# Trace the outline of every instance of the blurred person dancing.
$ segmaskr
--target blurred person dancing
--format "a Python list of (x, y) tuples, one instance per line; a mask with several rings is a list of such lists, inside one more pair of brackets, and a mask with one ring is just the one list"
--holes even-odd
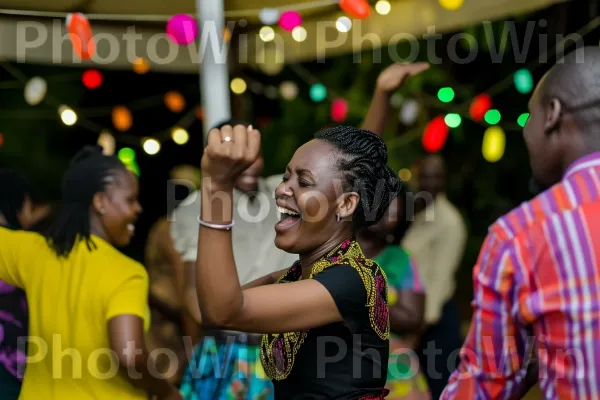
[(262, 332), (261, 359), (265, 372), (273, 380), (276, 399), (288, 400), (314, 398), (383, 399), (388, 391), (385, 387), (388, 365), (390, 328), (385, 275), (377, 263), (365, 257), (354, 237), (355, 231), (377, 223), (399, 191), (400, 180), (387, 165), (387, 148), (381, 139), (371, 132), (351, 127), (335, 127), (316, 132), (315, 138), (296, 150), (275, 193), (281, 219), (275, 226), (275, 244), (279, 249), (301, 256), (292, 267), (266, 276), (242, 287), (239, 281), (234, 257), (232, 234), (235, 230), (233, 212), (233, 187), (240, 174), (257, 159), (260, 147), (260, 133), (244, 126), (226, 127), (210, 131), (202, 160), (202, 204), (198, 221), (200, 226), (196, 283), (202, 317), (207, 324), (247, 332)]
[(391, 330), (390, 343), (390, 356), (386, 387), (391, 391), (385, 399), (394, 400), (425, 400), (430, 398), (425, 378), (420, 372), (419, 360), (414, 351), (424, 320), (425, 297), (418, 270), (413, 259), (399, 244), (406, 220), (405, 208), (407, 192), (403, 189), (390, 205), (386, 213), (378, 223), (357, 233), (357, 239), (366, 257), (371, 258), (379, 264), (386, 274), (389, 286), (388, 297)]
[[(116, 157), (103, 155), (101, 147), (86, 147), (75, 156), (63, 179), (62, 207), (45, 237), (37, 233), (16, 231), (0, 228), (0, 279), (25, 290), (29, 305), (30, 334), (38, 345), (28, 347), (28, 361), (19, 400), (55, 399), (92, 400), (136, 399), (145, 400), (151, 395), (170, 400), (181, 399), (179, 392), (163, 378), (152, 373), (152, 362), (144, 343), (144, 331), (149, 326), (148, 295), (148, 276), (143, 266), (120, 253), (114, 246), (126, 246), (133, 236), (135, 223), (141, 210), (138, 200), (138, 180)], [(48, 353), (40, 357), (40, 344), (47, 345)]]
[[(193, 357), (182, 380), (181, 391), (185, 399), (190, 400), (210, 398), (214, 400), (236, 398), (249, 400), (273, 398), (273, 385), (264, 372), (260, 363), (259, 350), (261, 335), (203, 327), (204, 340), (195, 348)], [(233, 247), (241, 285), (295, 263), (297, 255), (287, 253), (273, 246), (275, 235), (273, 228), (278, 216), (273, 194), (283, 175), (261, 178), (264, 162), (260, 155), (236, 180), (233, 191), (234, 201), (234, 214), (237, 224), (232, 236)], [(199, 324), (200, 316), (196, 291), (196, 261), (198, 253), (198, 231), (197, 218), (201, 203), (201, 191), (197, 190), (181, 203), (172, 216), (171, 232), (175, 247), (182, 256), (186, 273), (185, 303), (189, 312)], [(236, 122), (228, 121), (219, 125), (218, 128)], [(217, 371), (215, 365), (224, 367), (224, 371)], [(216, 357), (215, 363), (205, 361)]]
[[(442, 158), (437, 155), (430, 155), (420, 160), (417, 175), (419, 193), (414, 198), (423, 200), (409, 205), (411, 214), (415, 211), (414, 219), (402, 241), (402, 247), (406, 249), (416, 261), (424, 286), (427, 299), (425, 307), (425, 325), (421, 338), (421, 344), (417, 351), (433, 398), (439, 398), (451, 374), (456, 367), (456, 359), (451, 355), (461, 347), (460, 320), (458, 305), (454, 299), (456, 284), (455, 275), (462, 260), (467, 240), (467, 227), (460, 212), (445, 195), (445, 166)], [(391, 106), (391, 96), (407, 79), (428, 69), (430, 64), (424, 63), (394, 64), (387, 68), (380, 74), (368, 113), (363, 124), (363, 128), (382, 134)]]
[[(539, 385), (546, 399), (600, 399), (600, 265), (600, 87), (600, 49), (595, 46), (578, 48), (561, 59), (540, 80), (529, 102), (529, 118), (523, 132), (534, 177), (540, 185), (548, 189), (496, 221), (490, 228), (473, 272), (474, 290), (474, 312), (468, 337), (462, 348), (460, 365), (442, 395), (442, 399), (492, 399), (519, 398), (539, 377)], [(532, 352), (537, 353), (539, 373), (529, 356)], [(527, 372), (532, 369), (534, 381), (526, 378)]]
[[(24, 338), (28, 336), (28, 311), (26, 295), (23, 290), (4, 281), (0, 280), (0, 391), (3, 400), (15, 400), (19, 398), (26, 361), (26, 350), (23, 343), (19, 343), (19, 337)], [(8, 169), (0, 169), (0, 222), (0, 226), (9, 229), (30, 229), (49, 212), (48, 207), (36, 207), (34, 203), (34, 190), (27, 178), (19, 172)]]

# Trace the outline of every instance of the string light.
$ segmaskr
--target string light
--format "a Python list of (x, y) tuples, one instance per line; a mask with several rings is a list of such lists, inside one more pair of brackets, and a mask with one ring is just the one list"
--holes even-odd
[(517, 121), (518, 125), (522, 127), (525, 127), (530, 115), (529, 113), (523, 113), (518, 117)]
[(175, 91), (170, 91), (165, 94), (164, 102), (167, 108), (171, 111), (175, 113), (179, 113), (183, 111), (186, 105), (185, 99), (179, 92)]
[(307, 36), (307, 32), (305, 28), (301, 26), (297, 26), (299, 27), (295, 27), (292, 31), (292, 36), (294, 40), (298, 42), (302, 42), (306, 40)]
[(337, 18), (336, 25), (336, 29), (337, 27), (338, 31), (344, 33), (349, 31), (352, 27), (352, 22), (348, 17), (344, 16)]
[(70, 126), (74, 125), (77, 121), (77, 115), (74, 110), (73, 110), (69, 107), (64, 105), (60, 105), (59, 110), (60, 117), (62, 121), (65, 125)]
[(259, 13), (258, 17), (262, 24), (267, 25), (272, 25), (278, 22), (278, 21), (280, 17), (280, 11), (274, 8), (264, 8), (259, 11)]
[(150, 155), (154, 155), (158, 153), (159, 152), (161, 147), (160, 142), (159, 142), (155, 139), (150, 138), (143, 141), (143, 148), (146, 153)]
[(439, 0), (439, 4), (445, 9), (453, 11), (458, 9), (463, 5), (464, 1), (465, 0)]
[(502, 128), (498, 126), (493, 126), (486, 129), (483, 140), (482, 145), (482, 152), (483, 156), (487, 161), (492, 163), (500, 160), (504, 154), (506, 141), (505, 134)]
[(294, 82), (290, 81), (285, 81), (281, 83), (280, 88), (279, 87), (281, 97), (286, 100), (292, 100), (296, 98), (299, 90), (297, 85)]
[(310, 89), (310, 96), (312, 100), (316, 102), (320, 102), (324, 100), (327, 96), (327, 90), (324, 85), (318, 83), (313, 85), (312, 85)]
[(134, 61), (132, 65), (134, 72), (141, 75), (145, 74), (150, 70), (150, 66), (147, 60), (141, 57), (137, 57)]
[(85, 87), (92, 90), (100, 87), (103, 81), (103, 77), (99, 70), (91, 69), (85, 71), (82, 76), (82, 82)]
[(189, 134), (188, 133), (184, 128), (180, 127), (174, 127), (171, 132), (171, 136), (174, 142), (179, 145), (182, 145), (188, 142), (189, 138)]
[(369, 17), (370, 13), (370, 7), (369, 3), (365, 0), (340, 0), (339, 5), (342, 10), (354, 18), (361, 19), (365, 19)]
[(337, 98), (332, 101), (330, 116), (332, 120), (337, 123), (341, 123), (347, 118), (349, 111), (349, 105), (346, 99), (341, 98)]
[(230, 87), (233, 93), (240, 95), (244, 93), (245, 92), (247, 88), (247, 84), (246, 83), (243, 79), (238, 77), (231, 80)]
[(456, 128), (461, 125), (462, 120), (461, 116), (459, 114), (455, 113), (450, 113), (445, 116), (444, 120), (447, 126), (451, 128)]
[(130, 129), (132, 125), (133, 120), (131, 112), (124, 106), (115, 106), (112, 111), (112, 122), (114, 127), (119, 131), (124, 132)]
[(391, 10), (391, 4), (386, 0), (379, 0), (375, 5), (375, 9), (378, 14), (383, 15), (388, 15)]
[(404, 168), (399, 171), (398, 175), (401, 180), (406, 182), (410, 181), (412, 177), (412, 173), (409, 169), (405, 168)]
[(281, 28), (287, 31), (292, 31), (296, 27), (302, 25), (302, 17), (298, 12), (294, 11), (287, 11), (282, 13), (279, 20), (279, 24)]
[(135, 151), (130, 148), (126, 147), (119, 150), (118, 155), (118, 159), (125, 164), (129, 164), (135, 161), (136, 155)]
[(272, 27), (268, 26), (263, 26), (259, 31), (259, 37), (265, 42), (269, 42), (274, 40), (275, 38), (275, 32)]
[(194, 41), (198, 35), (198, 26), (194, 17), (186, 14), (177, 14), (172, 16), (167, 23), (166, 30), (167, 36), (175, 43), (181, 45), (188, 45)]
[(455, 94), (454, 90), (450, 87), (444, 87), (438, 90), (438, 99), (442, 102), (446, 103), (450, 102), (454, 99), (455, 95)]
[(514, 83), (517, 91), (522, 94), (526, 94), (530, 92), (533, 88), (533, 78), (530, 71), (526, 69), (521, 69), (516, 71), (514, 75)]
[(491, 109), (486, 112), (486, 113), (484, 117), (485, 122), (491, 125), (494, 125), (498, 123), (501, 119), (501, 115), (499, 111), (495, 109)]
[(492, 100), (490, 95), (483, 93), (476, 96), (473, 100), (470, 105), (469, 112), (471, 119), (477, 122), (481, 121), (484, 117), (487, 112), (491, 109), (492, 105)]
[(440, 151), (444, 146), (446, 142), (449, 132), (449, 128), (446, 124), (443, 116), (438, 116), (431, 120), (428, 124), (425, 129), (422, 139), (422, 144), (425, 150), (432, 153)]
[(25, 99), (28, 104), (33, 106), (39, 104), (44, 98), (47, 92), (47, 83), (43, 78), (39, 77), (32, 77), (26, 84), (24, 90), (24, 95)]
[(404, 124), (408, 126), (413, 124), (416, 120), (418, 116), (419, 112), (419, 104), (416, 100), (412, 99), (407, 99), (403, 104), (400, 113), (400, 121)]

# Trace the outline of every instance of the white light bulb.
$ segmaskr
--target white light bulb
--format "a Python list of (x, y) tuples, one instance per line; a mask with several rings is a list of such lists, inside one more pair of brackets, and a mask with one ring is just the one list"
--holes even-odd
[(347, 32), (351, 29), (352, 25), (352, 22), (349, 17), (343, 16), (336, 21), (336, 27), (339, 31), (343, 33)]
[(143, 148), (146, 153), (150, 155), (154, 155), (158, 153), (159, 152), (161, 147), (159, 142), (155, 139), (146, 139), (143, 144)]
[(59, 111), (60, 117), (62, 121), (65, 125), (70, 126), (74, 125), (77, 121), (77, 114), (69, 107), (64, 105), (59, 107)]
[(375, 9), (378, 14), (383, 15), (387, 15), (391, 10), (391, 4), (386, 0), (379, 0), (375, 5)]
[(303, 42), (307, 37), (307, 32), (305, 28), (301, 26), (296, 26), (292, 31), (292, 36), (295, 41), (299, 42)]

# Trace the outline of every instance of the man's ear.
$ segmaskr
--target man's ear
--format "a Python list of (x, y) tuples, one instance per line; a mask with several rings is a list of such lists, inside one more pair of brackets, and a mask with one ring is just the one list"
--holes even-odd
[(563, 112), (563, 106), (559, 99), (553, 97), (549, 102), (544, 108), (545, 113), (544, 128), (544, 132), (548, 135), (557, 130), (560, 124)]

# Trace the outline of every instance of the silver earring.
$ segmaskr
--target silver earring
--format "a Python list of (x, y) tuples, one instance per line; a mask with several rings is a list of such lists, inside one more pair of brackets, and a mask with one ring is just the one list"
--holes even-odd
[(339, 214), (336, 214), (336, 219), (337, 223), (339, 223), (341, 219), (341, 218)]

